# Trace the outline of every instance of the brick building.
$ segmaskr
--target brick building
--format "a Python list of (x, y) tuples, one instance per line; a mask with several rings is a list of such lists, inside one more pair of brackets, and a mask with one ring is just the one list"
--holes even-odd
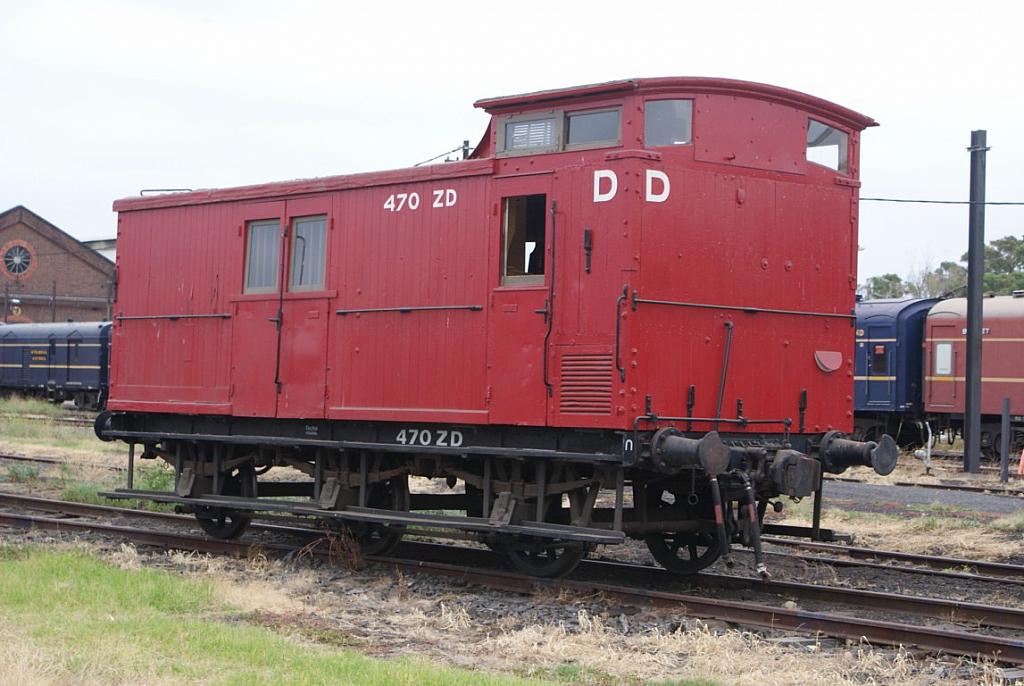
[(0, 213), (0, 282), (2, 286), (3, 322), (99, 321), (110, 318), (114, 281), (114, 263), (44, 219), (21, 205)]

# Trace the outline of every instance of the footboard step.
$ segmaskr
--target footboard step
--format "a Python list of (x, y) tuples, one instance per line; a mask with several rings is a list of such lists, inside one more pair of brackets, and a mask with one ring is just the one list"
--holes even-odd
[(113, 499), (139, 499), (192, 506), (247, 511), (282, 512), (304, 516), (366, 522), (378, 524), (411, 526), (432, 529), (451, 529), (484, 533), (499, 533), (598, 544), (618, 544), (625, 540), (624, 532), (605, 529), (598, 529), (529, 521), (496, 525), (490, 518), (451, 516), (412, 512), (400, 512), (364, 507), (349, 506), (336, 510), (325, 510), (304, 502), (228, 496), (210, 496), (182, 497), (170, 492), (126, 489), (118, 489), (111, 492), (102, 492), (100, 496)]

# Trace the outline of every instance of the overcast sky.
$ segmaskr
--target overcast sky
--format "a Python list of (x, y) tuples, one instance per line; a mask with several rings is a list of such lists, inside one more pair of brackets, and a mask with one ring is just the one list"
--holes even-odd
[[(1024, 200), (1024, 52), (1018, 3), (634, 2), (378, 3), (281, 2), (61, 2), (0, 0), (0, 211), (21, 203), (81, 239), (113, 237), (116, 228), (110, 202), (145, 188), (207, 188), (409, 166), (468, 140), (475, 144), (486, 127), (487, 117), (470, 105), (478, 98), (638, 76), (699, 75), (760, 81), (818, 95), (871, 116), (881, 124), (863, 135), (861, 173), (864, 197), (967, 199), (970, 130), (985, 127), (989, 134), (988, 200)], [(893, 205), (863, 202), (861, 216), (860, 279), (886, 272), (905, 273), (960, 256), (967, 248), (967, 208), (962, 206)], [(1024, 207), (988, 208), (986, 239), (1024, 232)]]

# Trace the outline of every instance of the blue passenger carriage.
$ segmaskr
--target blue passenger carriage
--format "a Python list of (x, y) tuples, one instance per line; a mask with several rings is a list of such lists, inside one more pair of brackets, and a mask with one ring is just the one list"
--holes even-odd
[(905, 447), (923, 443), (925, 439), (922, 367), (924, 320), (938, 298), (860, 301), (856, 307), (856, 329), (854, 359), (855, 375), (855, 432), (860, 438), (869, 440), (886, 433), (896, 437), (899, 444)]
[(43, 324), (16, 324), (0, 326), (0, 390), (5, 394), (17, 393), (46, 398), (55, 402), (73, 400), (78, 407), (97, 409), (105, 403), (108, 385), (110, 322), (75, 322)]

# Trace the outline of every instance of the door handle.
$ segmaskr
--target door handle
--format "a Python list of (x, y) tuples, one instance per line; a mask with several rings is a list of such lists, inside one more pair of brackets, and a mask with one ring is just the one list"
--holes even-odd
[(548, 300), (545, 300), (544, 305), (541, 309), (537, 309), (532, 312), (543, 315), (546, 324), (548, 317), (550, 311), (548, 305)]

